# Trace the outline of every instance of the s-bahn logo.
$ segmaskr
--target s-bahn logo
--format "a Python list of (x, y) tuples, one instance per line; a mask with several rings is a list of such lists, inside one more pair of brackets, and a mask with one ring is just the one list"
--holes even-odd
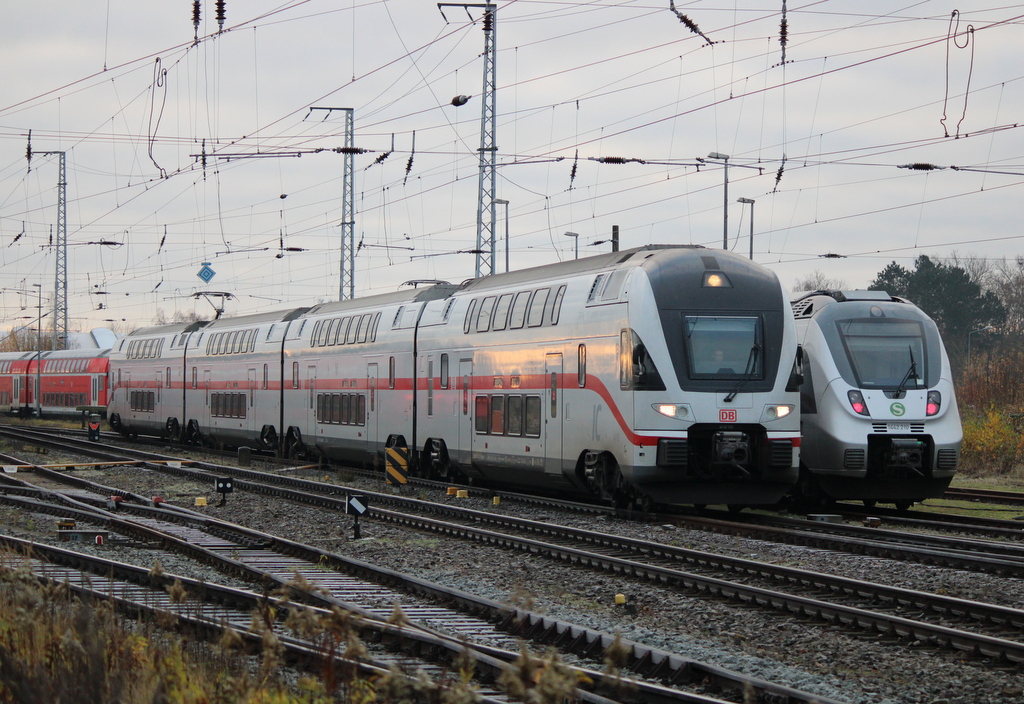
[(896, 402), (890, 405), (891, 414), (896, 417), (902, 417), (906, 412), (906, 408), (903, 403)]
[(735, 423), (737, 420), (737, 411), (733, 409), (720, 409), (720, 422), (727, 423)]

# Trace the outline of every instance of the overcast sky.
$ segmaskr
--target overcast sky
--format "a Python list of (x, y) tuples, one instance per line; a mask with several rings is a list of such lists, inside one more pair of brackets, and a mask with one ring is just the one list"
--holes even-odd
[[(197, 43), (190, 0), (37, 0), (0, 7), (0, 319), (4, 328), (35, 315), (37, 283), (43, 284), (43, 307), (52, 306), (56, 258), (49, 241), (57, 221), (58, 157), (41, 152), (66, 152), (70, 328), (84, 330), (118, 321), (146, 326), (159, 311), (213, 311), (196, 291), (230, 291), (229, 315), (333, 301), (339, 293), (343, 157), (331, 150), (345, 145), (343, 113), (310, 108), (353, 108), (356, 146), (369, 150), (355, 159), (356, 296), (387, 292), (414, 278), (460, 281), (474, 274), (476, 227), (483, 40), (480, 11), (415, 0), (228, 0), (220, 33), (213, 0), (203, 0)], [(841, 2), (677, 2), (676, 8), (701, 34), (692, 31), (663, 0), (570, 2), (516, 0), (497, 3), (497, 198), (508, 199), (510, 266), (516, 269), (572, 258), (575, 231), (581, 256), (607, 250), (612, 226), (620, 226), (622, 249), (652, 243), (723, 246), (723, 171), (720, 161), (694, 166), (711, 152), (729, 155), (728, 232), (730, 247), (748, 252), (751, 208), (735, 199), (753, 198), (754, 259), (776, 271), (787, 288), (815, 270), (862, 288), (891, 260), (911, 267), (917, 255), (1013, 257), (1024, 253), (1024, 127), (1024, 3), (847, 1)], [(504, 270), (505, 208), (499, 207), (497, 268)], [(206, 261), (216, 274), (208, 284), (196, 275)], [(916, 171), (899, 166), (922, 163), (949, 168)], [(779, 36), (786, 4), (785, 64)], [(594, 161), (607, 156), (632, 160), (618, 165)], [(450, 104), (455, 95), (471, 96), (461, 108)], [(25, 160), (30, 129), (33, 160)]]

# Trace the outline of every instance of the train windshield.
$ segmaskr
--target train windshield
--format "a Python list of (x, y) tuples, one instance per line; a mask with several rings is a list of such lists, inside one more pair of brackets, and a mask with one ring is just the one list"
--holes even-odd
[(927, 365), (925, 340), (923, 327), (920, 322), (909, 320), (860, 320), (854, 319), (837, 321), (837, 328), (859, 388), (894, 389), (900, 387), (907, 389), (925, 388)]
[(689, 364), (690, 377), (694, 379), (763, 379), (763, 340), (762, 325), (760, 317), (720, 316), (685, 316), (685, 342)]

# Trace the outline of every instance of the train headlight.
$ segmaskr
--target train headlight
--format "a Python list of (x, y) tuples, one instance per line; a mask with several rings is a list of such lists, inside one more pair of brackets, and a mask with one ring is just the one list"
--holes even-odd
[(859, 390), (850, 390), (848, 393), (848, 400), (853, 410), (858, 414), (864, 416), (869, 416), (870, 413), (864, 400), (863, 396)]
[(772, 421), (784, 418), (791, 414), (794, 408), (792, 405), (784, 404), (779, 405), (766, 405), (762, 417), (762, 422)]
[(935, 416), (941, 408), (941, 392), (932, 390), (928, 392), (927, 396), (926, 413), (927, 416)]
[(653, 408), (660, 414), (667, 417), (682, 420), (687, 420), (692, 416), (688, 404), (653, 404)]

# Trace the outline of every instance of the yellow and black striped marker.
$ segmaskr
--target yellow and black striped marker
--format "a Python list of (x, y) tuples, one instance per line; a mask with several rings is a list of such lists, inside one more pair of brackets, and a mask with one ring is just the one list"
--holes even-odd
[(388, 484), (407, 484), (408, 480), (408, 467), (409, 453), (408, 448), (402, 447), (390, 447), (385, 449), (386, 461), (386, 478)]

